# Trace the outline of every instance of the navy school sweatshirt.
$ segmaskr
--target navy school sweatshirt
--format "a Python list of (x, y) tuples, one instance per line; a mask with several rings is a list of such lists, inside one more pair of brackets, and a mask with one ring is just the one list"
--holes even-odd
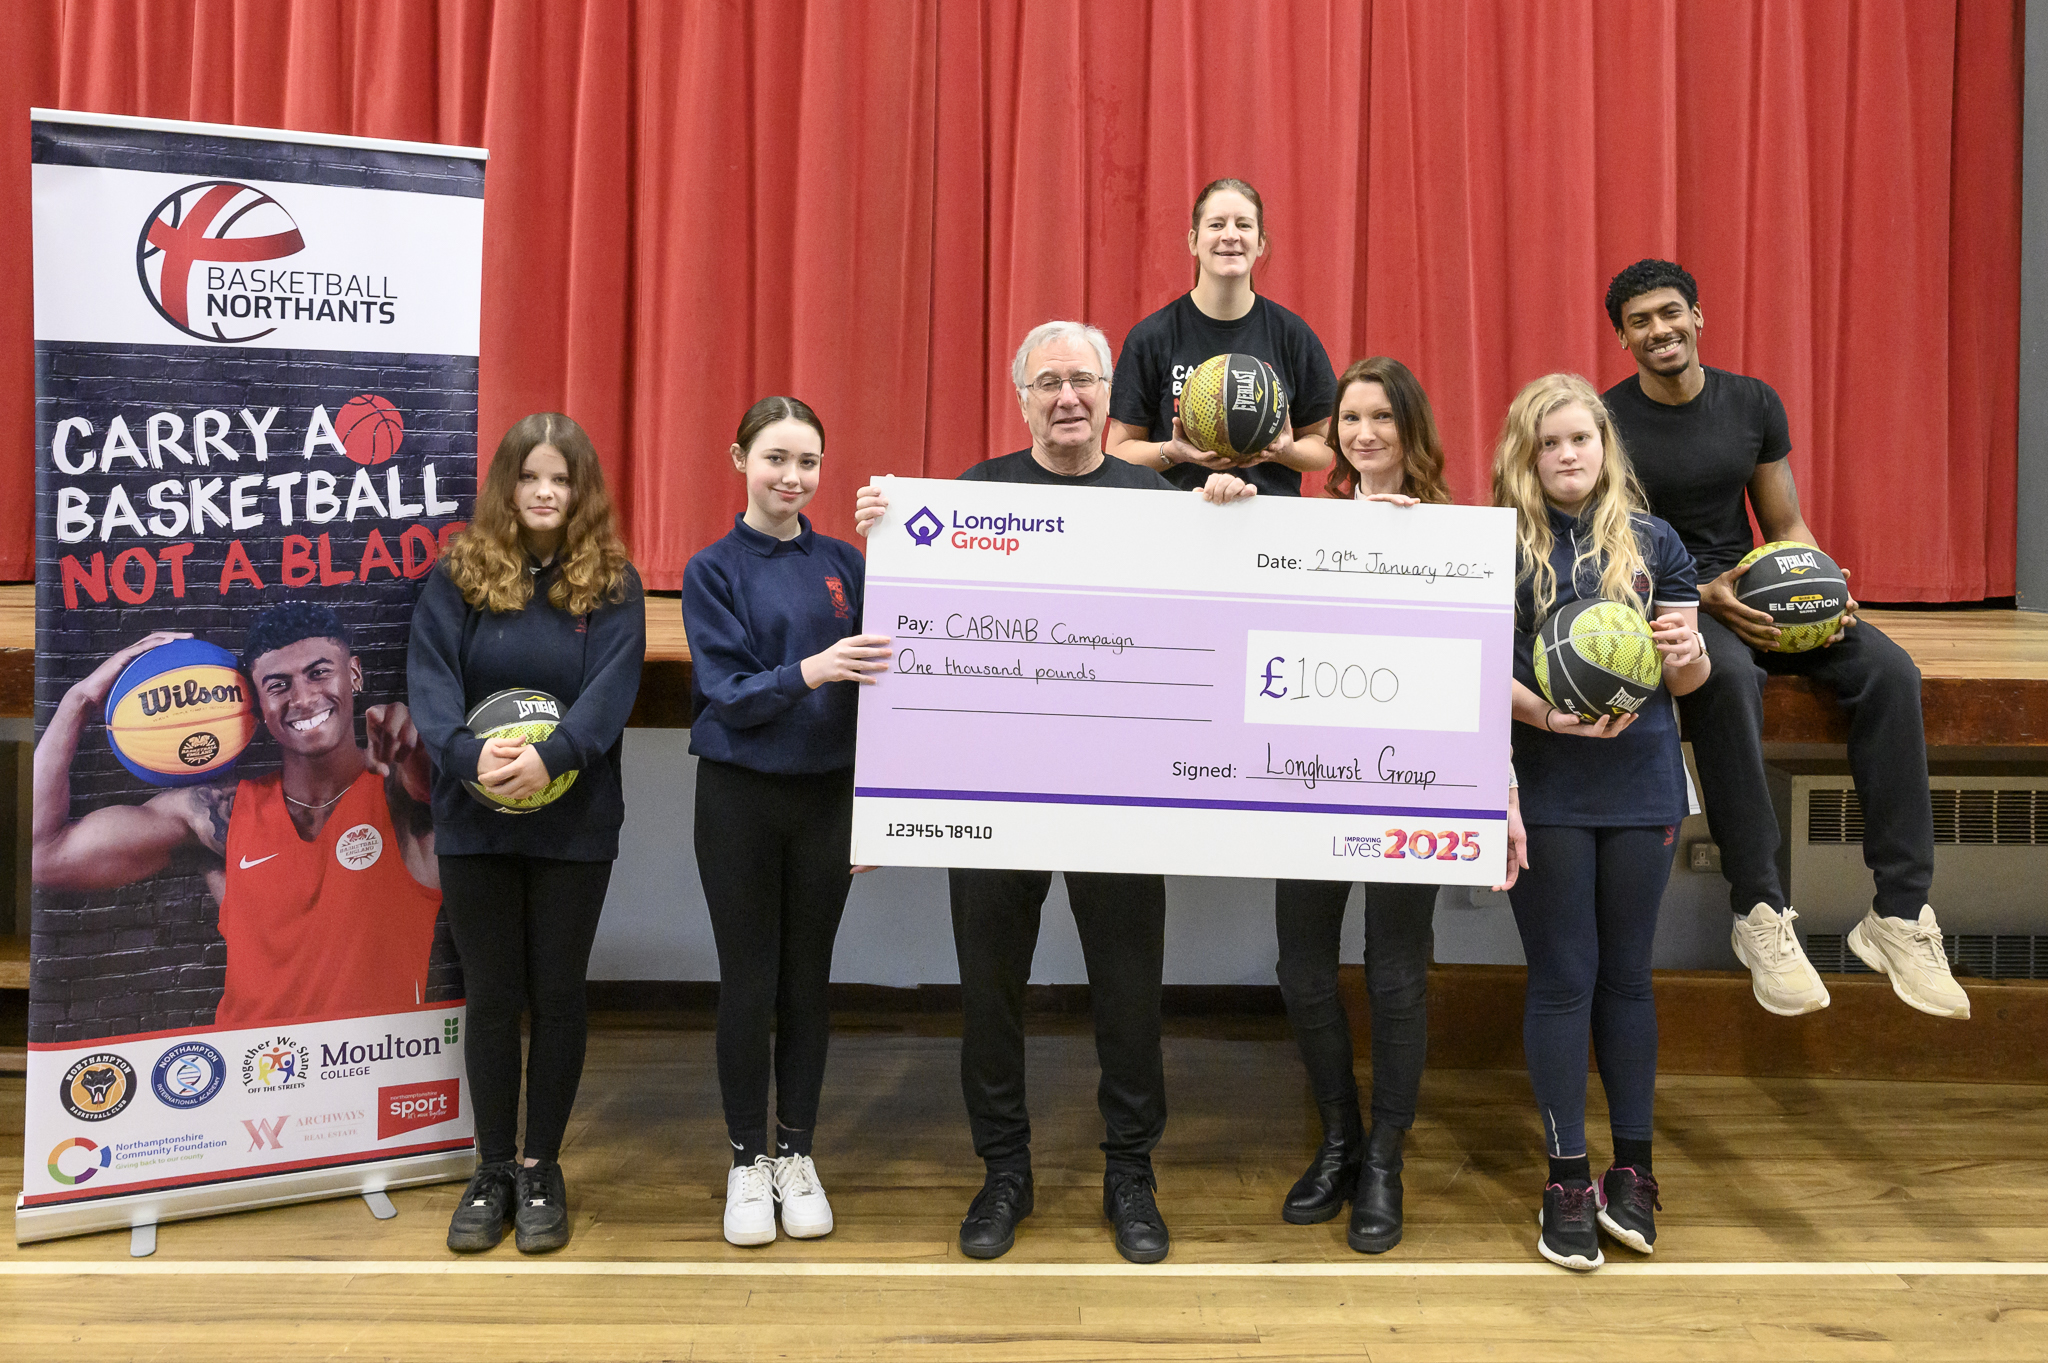
[[(414, 722), (435, 764), (433, 804), (437, 854), (518, 854), (577, 861), (615, 860), (623, 810), (620, 762), (623, 729), (634, 705), (645, 655), (645, 610), (640, 578), (629, 566), (624, 600), (603, 604), (589, 616), (572, 616), (546, 599), (558, 569), (536, 565), (533, 598), (523, 610), (501, 613), (471, 608), (444, 567), (434, 569), (414, 610), (408, 658), (408, 699)], [(551, 777), (575, 770), (579, 777), (561, 797), (539, 810), (514, 816), (488, 808), (467, 792), (460, 780), (474, 779), (483, 742), (465, 726), (470, 708), (498, 691), (532, 687), (554, 696), (565, 707), (560, 725), (535, 748)]]
[(800, 533), (786, 542), (752, 529), (737, 515), (731, 532), (693, 556), (686, 567), (680, 603), (692, 659), (693, 713), (690, 750), (695, 755), (766, 773), (792, 775), (842, 770), (853, 765), (858, 682), (834, 682), (812, 689), (802, 680), (801, 661), (861, 631), (865, 560), (854, 545), (815, 532), (807, 518), (799, 516)]

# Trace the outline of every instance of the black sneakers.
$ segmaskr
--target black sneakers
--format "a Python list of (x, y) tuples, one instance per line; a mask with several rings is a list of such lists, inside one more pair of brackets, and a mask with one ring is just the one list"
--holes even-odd
[(1565, 1268), (1588, 1272), (1605, 1264), (1596, 1224), (1596, 1191), (1591, 1183), (1574, 1179), (1564, 1184), (1553, 1183), (1546, 1186), (1539, 1218), (1540, 1234), (1537, 1248), (1544, 1258)]
[(517, 1171), (517, 1203), (515, 1211), (515, 1236), (517, 1249), (523, 1253), (540, 1253), (558, 1249), (567, 1244), (570, 1237), (564, 1178), (559, 1163), (544, 1159), (533, 1166), (520, 1166)]
[(494, 1161), (479, 1165), (458, 1200), (447, 1234), (448, 1249), (461, 1253), (488, 1251), (501, 1241), (512, 1218), (516, 1179), (513, 1161)]
[(1613, 1166), (1604, 1174), (1596, 1191), (1598, 1222), (1611, 1236), (1630, 1249), (1645, 1255), (1653, 1254), (1656, 1235), (1654, 1212), (1661, 1209), (1655, 1178), (1632, 1167)]
[(1113, 1224), (1117, 1251), (1129, 1261), (1143, 1264), (1156, 1263), (1166, 1258), (1170, 1247), (1169, 1232), (1157, 1207), (1150, 1177), (1137, 1172), (1112, 1170), (1105, 1177), (1104, 1214)]
[(994, 1259), (1006, 1253), (1013, 1247), (1017, 1224), (1033, 1210), (1033, 1186), (1030, 1174), (1011, 1171), (990, 1171), (983, 1187), (973, 1200), (960, 1228), (959, 1243), (963, 1254), (978, 1259)]

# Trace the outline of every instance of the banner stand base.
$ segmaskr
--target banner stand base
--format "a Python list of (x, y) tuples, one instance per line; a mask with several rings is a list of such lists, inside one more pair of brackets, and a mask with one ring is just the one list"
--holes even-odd
[(15, 1215), (16, 1244), (111, 1230), (132, 1229), (131, 1253), (140, 1248), (145, 1231), (153, 1248), (156, 1225), (166, 1222), (321, 1199), (370, 1195), (383, 1196), (388, 1189), (429, 1183), (467, 1180), (475, 1169), (474, 1146), (466, 1144), (459, 1148), (330, 1168), (302, 1170), (270, 1176), (97, 1199), (88, 1202), (27, 1207), (18, 1194)]
[(150, 1222), (132, 1226), (129, 1252), (131, 1258), (144, 1258), (152, 1256), (156, 1250), (157, 1228), (155, 1222)]
[(363, 1200), (374, 1217), (381, 1221), (395, 1218), (399, 1213), (385, 1192), (379, 1191), (372, 1191), (362, 1194)]

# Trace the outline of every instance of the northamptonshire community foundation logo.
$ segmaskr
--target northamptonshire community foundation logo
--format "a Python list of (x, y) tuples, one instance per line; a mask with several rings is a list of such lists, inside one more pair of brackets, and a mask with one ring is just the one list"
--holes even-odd
[(157, 1059), (152, 1071), (152, 1090), (159, 1101), (170, 1107), (181, 1109), (196, 1108), (210, 1101), (221, 1090), (226, 1074), (225, 1061), (220, 1052), (203, 1041), (185, 1041), (172, 1046)]
[[(72, 1137), (60, 1142), (50, 1150), (47, 1162), (48, 1173), (53, 1181), (64, 1186), (75, 1186), (86, 1182), (102, 1169), (110, 1168), (113, 1160), (113, 1148), (99, 1146), (95, 1141), (82, 1137)], [(73, 1150), (82, 1151), (87, 1158), (76, 1174), (67, 1174), (62, 1167), (63, 1157)]]
[(254, 1045), (244, 1055), (241, 1078), (246, 1092), (280, 1092), (304, 1087), (311, 1060), (309, 1048), (288, 1036), (280, 1035)]
[(92, 1122), (106, 1120), (122, 1112), (134, 1096), (135, 1076), (132, 1064), (122, 1056), (111, 1053), (93, 1053), (78, 1060), (66, 1071), (60, 1086), (60, 1098), (67, 1112), (77, 1120)]

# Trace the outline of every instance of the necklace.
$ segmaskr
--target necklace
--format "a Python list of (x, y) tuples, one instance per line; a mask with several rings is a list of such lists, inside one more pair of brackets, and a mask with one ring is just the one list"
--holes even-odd
[(311, 810), (323, 810), (338, 802), (348, 791), (349, 787), (345, 787), (343, 791), (326, 801), (317, 803), (300, 801), (292, 797), (288, 793), (284, 793), (284, 798), (292, 805)]

